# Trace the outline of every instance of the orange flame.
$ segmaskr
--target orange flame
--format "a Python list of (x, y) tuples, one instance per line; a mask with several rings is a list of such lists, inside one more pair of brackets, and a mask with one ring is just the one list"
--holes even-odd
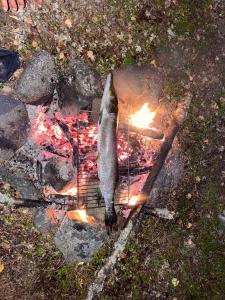
[(69, 196), (77, 196), (77, 186), (72, 182), (68, 184), (62, 189), (62, 190), (57, 193), (59, 194)]
[(69, 211), (67, 213), (68, 218), (84, 223), (90, 223), (94, 221), (94, 217), (88, 215), (85, 209), (81, 209), (77, 210)]
[(148, 104), (149, 103), (144, 103), (140, 110), (135, 113), (131, 115), (130, 115), (129, 119), (129, 123), (134, 126), (145, 129), (150, 128), (150, 126), (152, 123), (155, 116), (155, 112), (153, 112), (149, 109)]
[(140, 200), (139, 197), (139, 195), (134, 195), (133, 197), (132, 195), (128, 202), (129, 207), (130, 206), (134, 206), (137, 205)]

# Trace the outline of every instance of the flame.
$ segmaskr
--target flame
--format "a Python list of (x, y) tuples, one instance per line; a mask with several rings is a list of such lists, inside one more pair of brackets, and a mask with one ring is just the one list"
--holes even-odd
[(134, 206), (137, 205), (140, 199), (139, 200), (139, 195), (134, 195), (133, 197), (132, 195), (128, 202), (129, 207), (130, 206)]
[(144, 103), (140, 110), (133, 114), (129, 116), (129, 123), (134, 126), (145, 129), (150, 128), (150, 126), (152, 123), (155, 116), (155, 112), (152, 112), (148, 106), (148, 103)]
[(69, 196), (77, 196), (77, 187), (73, 182), (71, 183), (66, 185), (62, 190), (57, 193), (59, 194)]
[(84, 223), (90, 223), (94, 221), (94, 217), (88, 215), (85, 209), (80, 209), (78, 210), (68, 211), (67, 213), (67, 217), (74, 220)]

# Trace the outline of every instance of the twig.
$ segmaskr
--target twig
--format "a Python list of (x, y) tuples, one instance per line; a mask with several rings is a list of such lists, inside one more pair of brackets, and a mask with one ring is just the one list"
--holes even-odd
[(78, 151), (79, 153), (78, 147), (74, 142), (73, 138), (70, 133), (67, 124), (63, 123), (62, 121), (57, 119), (57, 118), (52, 119), (55, 120), (61, 129), (64, 133), (67, 139), (71, 145), (73, 150), (73, 164), (76, 168), (78, 164)]

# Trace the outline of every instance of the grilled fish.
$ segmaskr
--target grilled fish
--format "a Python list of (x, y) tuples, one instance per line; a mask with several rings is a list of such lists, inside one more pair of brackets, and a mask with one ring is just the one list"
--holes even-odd
[(98, 158), (97, 162), (98, 170), (98, 174), (100, 182), (100, 188), (102, 196), (103, 196), (106, 208), (105, 211), (105, 224), (108, 231), (112, 231), (113, 227), (117, 222), (117, 217), (114, 206), (114, 196), (118, 181), (118, 168), (117, 145), (117, 135), (116, 137), (117, 126), (118, 104), (117, 99), (113, 93), (112, 88), (112, 75), (110, 74), (107, 78), (102, 99), (98, 127)]

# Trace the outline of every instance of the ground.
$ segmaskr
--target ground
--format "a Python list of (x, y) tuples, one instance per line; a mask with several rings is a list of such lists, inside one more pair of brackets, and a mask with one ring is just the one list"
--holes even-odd
[[(62, 65), (71, 58), (78, 57), (93, 64), (103, 76), (111, 69), (121, 64), (140, 63), (151, 63), (161, 67), (166, 75), (165, 95), (172, 101), (177, 102), (185, 91), (190, 91), (194, 95), (187, 121), (179, 134), (179, 138), (185, 158), (185, 174), (179, 187), (173, 193), (162, 196), (161, 206), (177, 212), (175, 221), (165, 221), (151, 215), (146, 218), (141, 229), (132, 236), (113, 273), (108, 277), (103, 291), (97, 299), (195, 299), (224, 299), (225, 291), (225, 255), (224, 230), (219, 223), (218, 214), (225, 209), (224, 183), (225, 179), (225, 90), (224, 86), (225, 74), (225, 20), (225, 4), (219, 0), (190, 1), (168, 0), (141, 1), (133, 0), (123, 2), (116, 0), (78, 1), (62, 1), (56, 0), (53, 4), (46, 0), (43, 11), (27, 10), (26, 14), (0, 13), (0, 31), (1, 46), (19, 51), (23, 64), (37, 48), (44, 48), (54, 54)], [(106, 247), (96, 254), (88, 264), (66, 265), (61, 255), (54, 247), (49, 236), (44, 236), (35, 231), (32, 225), (32, 212), (25, 209), (21, 210), (1, 208), (0, 221), (0, 287), (1, 299), (84, 299), (88, 286), (95, 276), (95, 271), (102, 265), (109, 250)]]

